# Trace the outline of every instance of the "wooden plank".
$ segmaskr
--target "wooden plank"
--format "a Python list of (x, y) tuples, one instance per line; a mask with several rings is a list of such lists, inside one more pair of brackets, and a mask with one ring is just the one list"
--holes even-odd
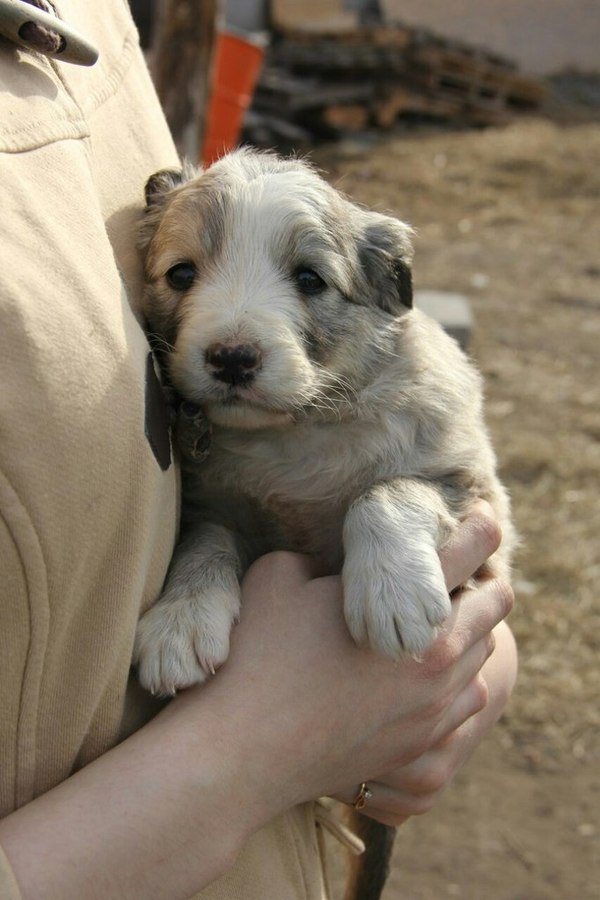
[(514, 79), (509, 86), (508, 90), (507, 99), (508, 104), (515, 107), (529, 109), (537, 107), (545, 97), (547, 93), (547, 89), (544, 83), (536, 79), (516, 75)]
[(284, 27), (280, 28), (278, 34), (281, 39), (295, 43), (308, 44), (318, 40), (331, 40), (340, 45), (349, 45), (368, 44), (372, 46), (381, 47), (387, 46), (402, 49), (409, 46), (413, 40), (413, 32), (409, 29), (400, 26), (392, 28), (379, 26), (359, 27), (343, 31), (317, 26), (310, 28)]
[(368, 126), (370, 117), (368, 108), (364, 105), (332, 105), (325, 108), (322, 115), (323, 121), (330, 127), (341, 130), (362, 131)]
[(467, 103), (489, 108), (513, 105), (531, 108), (540, 102), (544, 94), (543, 86), (533, 79), (518, 75), (514, 70), (503, 65), (497, 66), (491, 63), (488, 54), (462, 55), (436, 47), (420, 48), (410, 55), (412, 77), (433, 93), (452, 94), (464, 98)]
[(300, 93), (294, 90), (288, 93), (284, 84), (270, 90), (261, 84), (255, 98), (255, 106), (259, 109), (268, 109), (274, 111), (281, 111), (282, 106), (292, 113), (309, 109), (322, 108), (331, 105), (366, 103), (370, 102), (374, 91), (374, 85), (356, 82), (349, 84), (334, 84), (321, 82), (313, 83)]
[(320, 31), (327, 29), (337, 32), (351, 31), (355, 30), (358, 24), (358, 18), (356, 12), (349, 11), (344, 9), (341, 0), (304, 0), (300, 3), (296, 0), (271, 0), (271, 19), (274, 26), (279, 29), (292, 28), (307, 32)]
[(454, 118), (460, 110), (461, 104), (451, 98), (442, 98), (428, 95), (415, 89), (404, 86), (395, 87), (388, 87), (374, 99), (372, 111), (373, 118), (378, 126), (384, 128), (391, 128), (401, 115), (408, 113), (423, 114), (438, 118)]

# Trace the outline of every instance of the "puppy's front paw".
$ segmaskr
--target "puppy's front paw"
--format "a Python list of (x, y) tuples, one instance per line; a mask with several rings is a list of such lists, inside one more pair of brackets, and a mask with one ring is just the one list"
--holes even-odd
[(142, 686), (154, 694), (161, 696), (174, 695), (176, 691), (204, 681), (211, 674), (226, 660), (229, 652), (229, 638), (233, 620), (231, 609), (238, 606), (238, 601), (232, 604), (232, 597), (222, 598), (211, 592), (210, 598), (195, 595), (170, 592), (145, 614), (138, 624), (134, 650), (134, 663), (138, 668), (138, 676)]
[(362, 554), (347, 556), (343, 570), (345, 616), (350, 631), (357, 644), (369, 644), (374, 650), (397, 659), (404, 653), (418, 657), (435, 639), (438, 628), (449, 615), (451, 606), (438, 556), (434, 549), (422, 548), (417, 556), (403, 559), (401, 551), (389, 559), (375, 558), (367, 563)]

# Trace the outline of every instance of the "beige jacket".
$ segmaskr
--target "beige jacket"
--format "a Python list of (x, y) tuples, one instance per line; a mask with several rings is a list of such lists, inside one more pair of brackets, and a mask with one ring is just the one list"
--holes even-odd
[[(1, 181), (0, 297), (0, 814), (7, 814), (59, 783), (148, 719), (155, 709), (130, 678), (129, 670), (136, 619), (158, 596), (176, 536), (178, 478), (171, 457), (167, 427), (146, 339), (132, 311), (140, 292), (140, 270), (134, 244), (134, 222), (142, 204), (144, 182), (153, 171), (178, 162), (141, 54), (125, 0), (59, 0), (60, 15), (100, 49), (100, 60), (92, 69), (57, 62), (0, 40), (0, 177)], [(296, 809), (253, 836), (232, 871), (201, 893), (203, 900), (320, 900), (325, 896), (312, 805)], [(20, 892), (0, 850), (0, 898), (17, 898)]]

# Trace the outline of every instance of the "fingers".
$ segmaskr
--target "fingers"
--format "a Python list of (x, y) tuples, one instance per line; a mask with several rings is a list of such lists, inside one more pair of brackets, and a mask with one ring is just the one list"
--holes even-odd
[[(495, 651), (483, 667), (480, 674), (468, 684), (449, 710), (444, 728), (449, 730), (446, 736), (411, 762), (381, 775), (367, 783), (372, 795), (362, 813), (383, 823), (397, 827), (411, 816), (424, 814), (436, 805), (445, 790), (501, 713), (514, 683), (517, 665), (514, 639), (504, 622), (497, 627), (497, 643)], [(357, 791), (352, 787), (336, 796), (342, 802), (351, 803)], [(462, 724), (453, 730), (451, 725), (462, 720)]]
[(469, 719), (482, 711), (487, 705), (489, 693), (487, 685), (480, 673), (470, 680), (448, 709), (437, 730), (437, 737), (434, 742), (442, 741), (462, 726)]
[(514, 604), (514, 595), (510, 583), (502, 579), (494, 579), (481, 583), (477, 588), (464, 591), (454, 600), (449, 618), (443, 625), (439, 636), (432, 646), (423, 656), (423, 663), (427, 671), (445, 670), (454, 665), (466, 651), (480, 641), (489, 637), (492, 631), (510, 612)]
[(282, 592), (284, 596), (296, 591), (308, 582), (327, 574), (324, 570), (322, 562), (310, 556), (291, 552), (278, 551), (266, 554), (254, 562), (243, 579), (244, 586), (272, 591), (277, 595)]
[[(432, 749), (423, 753), (409, 764), (400, 767), (381, 779), (368, 781), (369, 797), (361, 813), (385, 824), (397, 826), (410, 816), (423, 814), (432, 808), (452, 779), (461, 762), (460, 754), (452, 745), (457, 742), (459, 752), (461, 741), (455, 742), (455, 736), (459, 735), (467, 720), (478, 714), (486, 707), (488, 696), (487, 686), (482, 676), (478, 673), (458, 695), (448, 710), (437, 732)], [(350, 786), (334, 796), (342, 802), (351, 805), (357, 794), (357, 786)]]
[[(423, 790), (409, 790), (379, 781), (369, 781), (367, 784), (370, 794), (366, 804), (360, 811), (362, 815), (376, 820), (384, 824), (396, 827), (411, 816), (424, 814), (432, 808), (445, 786), (444, 774), (440, 769), (439, 786), (437, 786), (438, 779), (428, 772), (423, 784)], [(334, 795), (334, 799), (351, 806), (357, 791), (356, 786)], [(430, 781), (431, 787), (426, 786)]]
[(502, 536), (501, 531), (490, 505), (484, 501), (478, 501), (471, 509), (469, 514), (446, 545), (440, 551), (440, 557), (448, 591), (452, 591), (468, 580), (499, 547)]
[(429, 735), (429, 747), (436, 746), (461, 726), (470, 718), (485, 708), (488, 701), (488, 686), (481, 673), (483, 667), (494, 651), (494, 640), (492, 635), (488, 635), (465, 652), (450, 671), (446, 683), (439, 688), (431, 709), (435, 722)]
[(379, 782), (369, 782), (368, 786), (373, 794), (366, 807), (362, 810), (362, 814), (388, 825), (396, 827), (409, 817), (426, 813), (434, 806), (444, 788), (443, 783), (438, 789), (420, 792), (413, 792), (392, 788)]

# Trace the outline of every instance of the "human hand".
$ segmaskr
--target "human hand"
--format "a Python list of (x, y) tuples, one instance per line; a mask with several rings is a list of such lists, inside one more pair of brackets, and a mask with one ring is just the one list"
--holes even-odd
[[(371, 795), (362, 814), (388, 825), (397, 827), (413, 815), (423, 814), (432, 808), (488, 731), (500, 716), (513, 689), (517, 671), (517, 654), (513, 635), (504, 621), (493, 630), (494, 651), (482, 668), (480, 675), (487, 692), (487, 701), (483, 707), (437, 745), (432, 747), (408, 764), (386, 773), (368, 784)], [(441, 554), (449, 587), (460, 577), (461, 567), (463, 572), (475, 531), (480, 526), (470, 518), (466, 522), (466, 529), (459, 532), (453, 542)], [(506, 586), (490, 582), (474, 590), (479, 602), (486, 603), (489, 591), (506, 590)], [(353, 785), (336, 795), (342, 802), (351, 803), (357, 793), (357, 786)], [(479, 505), (472, 510), (474, 515), (490, 513), (487, 505)]]
[[(202, 689), (204, 715), (209, 705), (232, 721), (232, 740), (244, 734), (244, 750), (232, 755), (243, 768), (243, 788), (253, 792), (253, 814), (268, 819), (296, 803), (327, 793), (331, 794), (405, 766), (432, 750), (487, 704), (487, 688), (479, 672), (493, 649), (492, 629), (506, 616), (513, 599), (508, 585), (492, 583), (481, 589), (486, 595), (469, 591), (456, 600), (444, 632), (419, 662), (409, 659), (398, 664), (353, 645), (343, 618), (340, 580), (336, 577), (313, 578), (314, 568), (309, 558), (279, 552), (262, 558), (250, 570), (243, 582), (242, 620), (233, 632), (231, 656), (217, 677)], [(459, 531), (458, 544), (444, 552), (444, 569), (450, 590), (462, 582), (492, 554), (501, 539), (493, 518), (483, 511), (468, 518)], [(174, 702), (192, 703), (193, 691)]]
[[(517, 655), (514, 639), (508, 626), (503, 621), (494, 630), (496, 648), (480, 672), (487, 687), (488, 699), (484, 707), (438, 744), (410, 763), (368, 782), (371, 797), (361, 813), (384, 824), (397, 827), (411, 817), (428, 812), (439, 800), (456, 775), (500, 716), (512, 691), (517, 669)], [(348, 788), (335, 797), (345, 803), (351, 803), (357, 794), (357, 785)]]

